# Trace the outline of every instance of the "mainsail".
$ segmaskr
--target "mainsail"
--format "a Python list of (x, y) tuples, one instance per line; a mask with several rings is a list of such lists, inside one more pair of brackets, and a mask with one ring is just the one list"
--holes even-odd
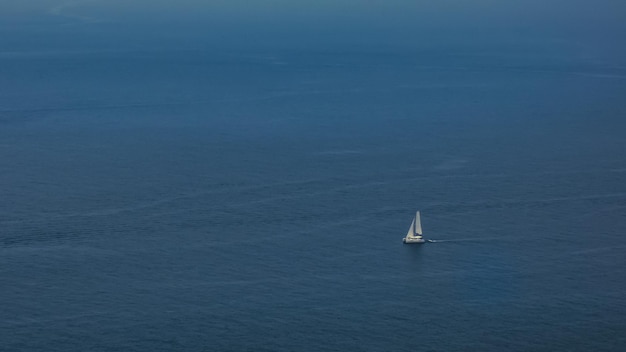
[(416, 236), (421, 236), (422, 234), (422, 230), (420, 217), (420, 213), (418, 210), (416, 213), (416, 216), (413, 222), (412, 227), (413, 229), (413, 225), (415, 227), (415, 231), (414, 233), (418, 235)]

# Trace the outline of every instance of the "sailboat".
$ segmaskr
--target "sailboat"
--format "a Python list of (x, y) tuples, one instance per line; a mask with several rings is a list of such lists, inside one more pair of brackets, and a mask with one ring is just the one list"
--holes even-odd
[(422, 230), (420, 217), (420, 213), (421, 212), (417, 211), (406, 236), (403, 240), (403, 243), (408, 244), (416, 243), (421, 244), (427, 242), (423, 238), (422, 234)]

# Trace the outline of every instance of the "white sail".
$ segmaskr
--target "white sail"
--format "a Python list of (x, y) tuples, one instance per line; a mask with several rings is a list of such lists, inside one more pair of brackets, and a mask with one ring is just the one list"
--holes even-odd
[[(417, 236), (421, 236), (422, 234), (422, 229), (420, 216), (420, 212), (418, 211), (417, 210), (416, 216), (413, 223), (415, 227), (415, 232), (414, 232)], [(412, 226), (413, 228), (413, 225)]]
[(413, 237), (415, 234), (415, 219), (413, 219), (413, 220), (407, 234), (407, 237)]
[(419, 244), (424, 243), (429, 241), (424, 240), (422, 236), (422, 229), (421, 224), (420, 213), (421, 212), (417, 211), (406, 236), (402, 241), (406, 244), (417, 243)]

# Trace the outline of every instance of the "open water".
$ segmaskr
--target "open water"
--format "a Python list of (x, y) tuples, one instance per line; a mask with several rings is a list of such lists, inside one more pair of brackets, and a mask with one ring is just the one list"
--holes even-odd
[[(0, 351), (623, 351), (626, 346), (626, 119), (626, 69), (618, 63), (549, 52), (416, 50), (409, 52), (237, 51), (140, 50), (11, 52), (0, 54), (0, 307)], [(421, 210), (425, 236), (437, 241), (420, 246), (401, 244), (415, 210)]]

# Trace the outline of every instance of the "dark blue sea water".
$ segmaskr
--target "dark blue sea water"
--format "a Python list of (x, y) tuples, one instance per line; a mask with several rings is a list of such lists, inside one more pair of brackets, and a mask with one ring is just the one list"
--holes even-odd
[[(616, 60), (540, 49), (533, 50), (440, 48), (406, 51), (241, 50), (231, 51), (157, 49), (28, 51), (0, 53), (0, 351), (618, 351), (626, 349), (626, 102), (626, 67)], [(421, 210), (425, 236), (438, 241), (416, 247), (401, 244), (415, 210)]]

